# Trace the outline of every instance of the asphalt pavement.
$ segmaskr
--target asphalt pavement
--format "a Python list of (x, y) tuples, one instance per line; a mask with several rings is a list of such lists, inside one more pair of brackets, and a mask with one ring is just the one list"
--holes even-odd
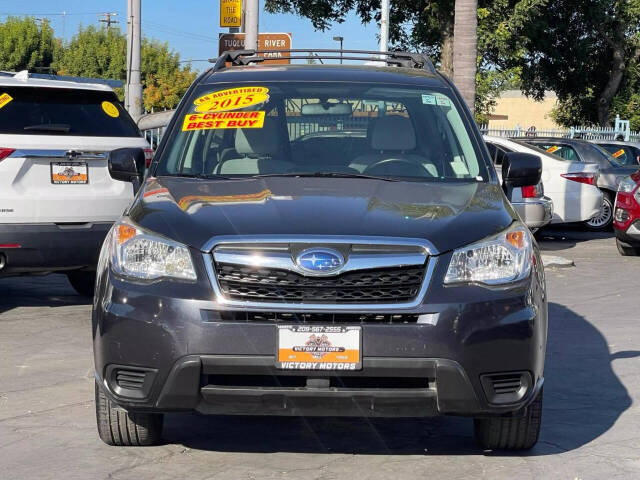
[(542, 432), (538, 446), (522, 455), (482, 451), (474, 444), (471, 420), (463, 418), (403, 419), (236, 417), (208, 417), (195, 414), (171, 414), (165, 418), (164, 445), (147, 448), (118, 448), (105, 446), (97, 437), (94, 415), (90, 312), (90, 300), (75, 295), (64, 276), (0, 278), (0, 479), (235, 479), (445, 479), (640, 479), (640, 324), (640, 257), (623, 257), (618, 254), (612, 234), (594, 234), (576, 229), (556, 229), (543, 232), (540, 244), (546, 254), (574, 260), (575, 267), (546, 269), (550, 318)]

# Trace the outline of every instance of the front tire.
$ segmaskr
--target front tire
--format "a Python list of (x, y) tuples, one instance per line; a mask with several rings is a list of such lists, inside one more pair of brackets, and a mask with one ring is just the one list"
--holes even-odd
[(77, 270), (75, 271), (71, 271), (66, 274), (71, 285), (79, 295), (87, 297), (93, 297), (96, 277), (96, 271), (87, 271)]
[(616, 245), (619, 252), (622, 256), (640, 256), (640, 247), (633, 247), (626, 244), (622, 242), (618, 239), (616, 237)]
[(541, 427), (543, 394), (542, 389), (535, 399), (527, 408), (524, 417), (495, 417), (474, 419), (474, 428), (476, 440), (481, 447), (486, 450), (527, 450), (531, 448), (537, 443)]
[(161, 439), (163, 420), (163, 414), (141, 413), (132, 413), (119, 408), (108, 399), (96, 381), (95, 386), (95, 397), (97, 428), (101, 440), (108, 445), (115, 446), (148, 446), (157, 444)]
[(613, 222), (614, 210), (614, 200), (612, 194), (606, 191), (603, 191), (603, 208), (599, 215), (588, 220), (584, 223), (587, 228), (593, 231), (602, 231), (609, 230)]

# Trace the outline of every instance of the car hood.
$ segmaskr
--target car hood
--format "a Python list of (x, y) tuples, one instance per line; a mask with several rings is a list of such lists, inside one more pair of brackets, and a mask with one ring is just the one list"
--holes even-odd
[(209, 180), (174, 177), (161, 177), (147, 179), (128, 213), (130, 218), (140, 226), (201, 250), (213, 236), (246, 235), (331, 235), (400, 237), (426, 239), (441, 253), (481, 239), (505, 228), (517, 217), (498, 185), (481, 182), (447, 183), (389, 182), (369, 179), (277, 177), (235, 180)]

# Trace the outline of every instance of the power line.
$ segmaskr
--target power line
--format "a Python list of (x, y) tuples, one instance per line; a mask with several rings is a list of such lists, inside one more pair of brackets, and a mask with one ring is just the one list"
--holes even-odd
[(110, 28), (112, 24), (117, 24), (120, 22), (119, 21), (112, 18), (113, 17), (117, 16), (118, 14), (114, 12), (115, 13), (104, 13), (100, 14), (100, 19), (99, 17), (98, 21), (106, 24), (107, 28)]
[[(0, 16), (38, 16), (42, 17), (47, 16), (78, 16), (101, 15), (105, 12), (79, 12), (73, 13), (67, 12), (53, 13), (49, 13), (19, 12), (1, 12)], [(112, 13), (113, 16), (117, 13)]]
[(147, 27), (151, 27), (151, 28), (165, 33), (192, 39), (216, 43), (218, 42), (218, 38), (191, 32), (188, 32), (176, 29), (170, 26), (148, 21), (144, 21), (143, 24)]

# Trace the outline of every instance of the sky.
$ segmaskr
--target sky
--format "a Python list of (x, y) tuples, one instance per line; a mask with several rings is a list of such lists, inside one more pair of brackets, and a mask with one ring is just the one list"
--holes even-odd
[[(218, 33), (229, 31), (219, 27), (219, 10), (220, 0), (142, 0), (142, 35), (168, 43), (173, 50), (180, 54), (181, 60), (202, 60), (218, 56)], [(77, 32), (79, 26), (102, 25), (97, 21), (101, 13), (109, 12), (119, 14), (114, 18), (120, 22), (117, 26), (125, 30), (127, 0), (28, 0), (0, 0), (0, 23), (9, 15), (19, 16), (28, 15), (48, 18), (55, 34), (68, 40)], [(260, 0), (259, 32), (286, 32), (292, 34), (292, 48), (339, 48), (339, 43), (333, 40), (333, 36), (344, 36), (344, 49), (378, 50), (378, 29), (376, 24), (363, 25), (357, 16), (351, 13), (343, 24), (335, 24), (325, 32), (315, 31), (309, 20), (292, 15), (275, 15), (264, 12), (264, 0)], [(193, 61), (193, 67), (199, 70), (207, 67), (207, 62)]]

